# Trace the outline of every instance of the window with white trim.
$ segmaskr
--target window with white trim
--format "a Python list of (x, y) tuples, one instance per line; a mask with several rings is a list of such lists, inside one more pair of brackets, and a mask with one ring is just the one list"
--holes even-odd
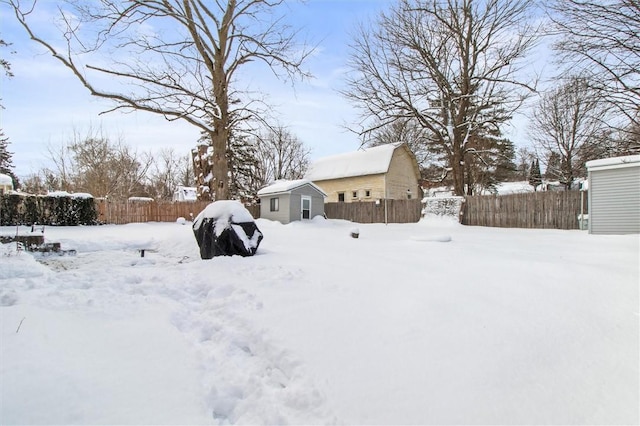
[(273, 197), (275, 198), (270, 198), (270, 211), (272, 212), (279, 211), (279, 198), (277, 197)]

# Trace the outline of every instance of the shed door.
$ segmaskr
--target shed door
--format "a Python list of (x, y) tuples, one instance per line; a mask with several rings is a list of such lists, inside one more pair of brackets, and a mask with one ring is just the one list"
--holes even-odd
[(311, 201), (312, 203), (311, 197), (307, 196), (302, 196), (301, 199), (301, 218), (304, 219), (310, 219), (311, 207)]

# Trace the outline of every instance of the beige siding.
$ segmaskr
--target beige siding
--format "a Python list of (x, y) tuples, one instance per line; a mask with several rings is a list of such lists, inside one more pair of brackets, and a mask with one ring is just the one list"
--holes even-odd
[[(378, 199), (385, 198), (384, 185), (384, 174), (376, 174), (378, 175), (359, 176), (337, 179), (318, 181), (313, 182), (324, 191), (327, 195), (325, 202), (338, 202), (338, 193), (345, 192), (345, 202), (366, 201), (374, 201)], [(366, 197), (366, 190), (370, 190), (370, 196)], [(357, 197), (352, 197), (354, 190), (357, 194)]]
[(417, 198), (421, 198), (421, 191), (419, 194), (419, 185), (417, 171), (414, 158), (409, 153), (407, 149), (400, 148), (395, 150), (391, 160), (389, 170), (386, 177), (388, 198), (393, 199), (408, 199), (408, 190), (410, 191), (413, 199)]

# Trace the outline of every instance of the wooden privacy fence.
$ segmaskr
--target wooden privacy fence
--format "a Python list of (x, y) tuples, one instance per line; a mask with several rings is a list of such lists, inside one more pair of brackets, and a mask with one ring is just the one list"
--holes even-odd
[[(96, 205), (98, 212), (98, 221), (102, 223), (111, 224), (120, 224), (144, 222), (174, 222), (180, 217), (190, 220), (198, 215), (210, 202), (208, 201), (184, 202), (163, 202), (159, 201), (145, 202), (136, 201), (132, 202), (114, 202), (103, 200), (96, 200)], [(247, 207), (254, 218), (259, 217), (259, 206), (251, 206)]]
[(390, 199), (377, 202), (352, 202), (324, 203), (325, 214), (328, 219), (343, 219), (359, 223), (414, 223), (419, 221), (421, 217), (421, 202), (419, 199), (405, 200), (394, 200)]
[(467, 225), (497, 227), (540, 228), (561, 229), (580, 229), (579, 214), (588, 214), (587, 193), (578, 191), (546, 191), (540, 192), (494, 196), (496, 195), (466, 197), (463, 206), (462, 224)]

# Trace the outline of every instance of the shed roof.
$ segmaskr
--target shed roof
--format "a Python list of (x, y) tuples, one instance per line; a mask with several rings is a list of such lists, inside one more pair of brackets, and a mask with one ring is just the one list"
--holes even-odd
[(311, 181), (307, 179), (299, 179), (297, 180), (279, 180), (268, 186), (263, 188), (257, 192), (258, 196), (284, 193), (288, 193), (292, 191), (305, 185), (309, 185), (310, 186), (325, 196), (326, 196), (326, 193)]
[(588, 170), (604, 168), (615, 168), (631, 166), (640, 166), (640, 155), (632, 155), (628, 156), (615, 157), (595, 160), (589, 161), (585, 164)]
[(392, 143), (348, 153), (331, 156), (320, 159), (313, 163), (310, 168), (305, 177), (310, 180), (315, 181), (376, 174), (386, 173), (389, 168), (394, 151), (404, 143)]

